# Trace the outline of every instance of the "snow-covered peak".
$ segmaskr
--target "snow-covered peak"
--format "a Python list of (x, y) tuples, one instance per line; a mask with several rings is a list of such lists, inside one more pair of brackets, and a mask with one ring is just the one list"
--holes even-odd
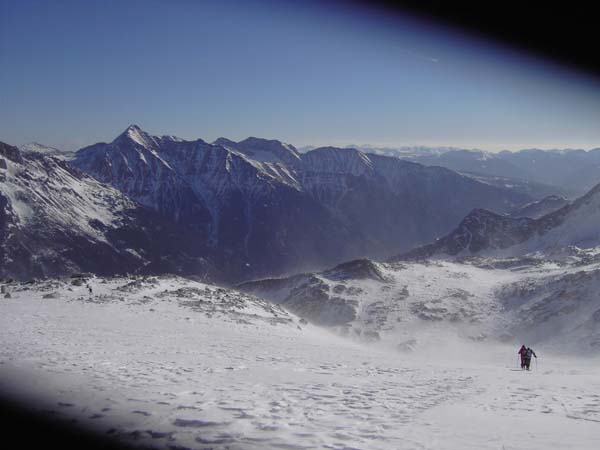
[(144, 131), (138, 126), (134, 124), (132, 124), (121, 134), (113, 141), (113, 144), (117, 144), (127, 140), (131, 141), (136, 144), (145, 148), (151, 148), (157, 146), (156, 138)]
[(303, 154), (302, 159), (306, 170), (314, 172), (326, 172), (334, 174), (348, 174), (356, 176), (360, 176), (373, 172), (373, 163), (365, 153), (356, 149), (344, 149), (333, 147), (321, 147)]
[(227, 149), (235, 151), (243, 154), (252, 160), (263, 163), (277, 163), (290, 166), (294, 166), (300, 163), (300, 154), (295, 147), (277, 140), (272, 140), (254, 137), (249, 137), (241, 141), (237, 142), (222, 137), (213, 142), (215, 145), (219, 145)]

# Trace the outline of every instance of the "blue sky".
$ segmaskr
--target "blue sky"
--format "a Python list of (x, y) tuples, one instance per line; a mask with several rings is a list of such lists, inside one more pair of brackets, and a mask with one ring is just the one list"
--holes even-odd
[(145, 1), (12, 1), (0, 0), (0, 140), (15, 145), (33, 141), (71, 150), (100, 141), (110, 141), (132, 122), (154, 134), (174, 134), (188, 139), (201, 138), (210, 141), (222, 136), (237, 140), (250, 136), (275, 138), (297, 145), (343, 145), (351, 143), (381, 145), (446, 145), (493, 150), (526, 148), (600, 148), (600, 85), (594, 80), (552, 64), (409, 17), (398, 17), (324, 2), (151, 0)]

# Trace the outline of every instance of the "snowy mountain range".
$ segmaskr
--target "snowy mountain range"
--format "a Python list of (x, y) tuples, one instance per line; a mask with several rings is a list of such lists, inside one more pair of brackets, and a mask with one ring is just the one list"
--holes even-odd
[(63, 160), (36, 152), (23, 154), (18, 148), (0, 143), (0, 278), (9, 277), (20, 279), (54, 276), (83, 271), (104, 274), (164, 271), (189, 274), (208, 274), (210, 267), (206, 260), (206, 253), (187, 230), (172, 223), (153, 211), (136, 203), (117, 190), (101, 183), (71, 166)]
[[(542, 342), (563, 351), (600, 352), (600, 300), (596, 292), (600, 283), (600, 183), (582, 197), (538, 218), (504, 216), (484, 209), (476, 209), (466, 216), (452, 233), (428, 245), (420, 247), (384, 262), (361, 259), (348, 262), (322, 272), (310, 272), (285, 278), (270, 278), (240, 284), (238, 289), (268, 299), (316, 324), (333, 328), (342, 334), (368, 340), (397, 341), (399, 349), (410, 351), (424, 343), (431, 344), (450, 330), (464, 339), (476, 340), (491, 339), (499, 341), (525, 340), (534, 344)], [(562, 203), (560, 198), (545, 199), (552, 204)]]
[[(152, 136), (133, 124), (110, 143), (99, 143), (82, 149), (70, 156), (38, 144), (27, 146), (22, 150), (3, 144), (0, 163), (2, 214), (2, 274), (22, 278), (85, 271), (104, 274), (129, 272), (172, 272), (207, 276), (229, 283), (319, 270), (359, 258), (406, 260), (482, 255), (513, 256), (535, 251), (556, 252), (569, 245), (590, 248), (598, 244), (595, 207), (598, 187), (574, 202), (555, 196), (539, 199), (502, 182), (492, 183), (490, 175), (475, 179), (442, 167), (425, 165), (349, 148), (321, 147), (304, 152), (279, 141), (252, 137), (236, 142), (222, 137), (210, 144), (202, 140), (188, 141), (172, 136)], [(435, 158), (458, 150), (425, 152)], [(496, 158), (481, 154), (501, 167)]]
[[(565, 195), (571, 197), (581, 195), (597, 184), (600, 179), (600, 149), (596, 148), (588, 151), (577, 149), (557, 149), (553, 150), (525, 149), (513, 152), (505, 150), (497, 153), (474, 149), (463, 149), (447, 147), (422, 147), (379, 148), (370, 146), (362, 146), (361, 149), (368, 153), (384, 154), (430, 166), (441, 166), (476, 177), (501, 177), (516, 183), (527, 181), (537, 190), (546, 190), (546, 195), (553, 194)], [(554, 192), (547, 192), (550, 187)]]
[[(22, 150), (0, 142), (0, 271), (4, 385), (49, 414), (82, 423), (116, 439), (157, 448), (287, 448), (300, 437), (311, 445), (399, 448), (430, 447), (444, 441), (457, 448), (502, 445), (488, 436), (498, 430), (498, 419), (509, 417), (513, 444), (524, 441), (512, 431), (536, 412), (540, 420), (562, 425), (538, 433), (565, 448), (569, 445), (564, 429), (592, 437), (585, 448), (594, 448), (595, 425), (599, 418), (595, 359), (583, 366), (581, 357), (600, 357), (600, 184), (573, 201), (561, 197), (529, 195), (538, 187), (526, 180), (516, 188), (511, 178), (488, 175), (463, 175), (451, 170), (349, 149), (326, 147), (303, 152), (279, 141), (250, 138), (236, 142), (221, 137), (213, 143), (152, 136), (133, 125), (109, 144), (100, 143), (67, 156), (37, 146)], [(539, 357), (530, 373), (517, 369), (516, 349), (522, 342), (534, 347)], [(473, 441), (473, 416), (485, 417), (487, 428)], [(438, 425), (449, 417), (460, 417), (460, 442), (454, 422), (441, 431)]]
[(357, 257), (386, 258), (447, 233), (471, 208), (484, 206), (499, 211), (507, 211), (534, 199), (521, 192), (480, 182), (440, 167), (429, 167), (385, 156), (369, 155), (357, 150), (325, 147), (302, 154), (292, 146), (275, 140), (251, 138), (238, 142), (219, 137), (212, 145), (202, 140), (187, 141), (170, 136), (152, 136), (133, 124), (111, 143), (101, 143), (79, 150), (71, 162), (76, 167), (101, 181), (118, 189), (130, 198), (158, 212), (170, 220), (194, 230), (207, 237), (206, 244), (220, 255), (229, 255), (227, 266), (233, 280), (241, 280), (324, 267)]

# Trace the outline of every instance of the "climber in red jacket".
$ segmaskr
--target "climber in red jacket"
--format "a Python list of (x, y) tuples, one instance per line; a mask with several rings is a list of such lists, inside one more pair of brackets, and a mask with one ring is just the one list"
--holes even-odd
[(526, 357), (527, 349), (525, 345), (522, 345), (518, 353), (520, 356), (521, 365), (521, 369), (525, 369), (526, 365), (525, 360), (526, 362)]

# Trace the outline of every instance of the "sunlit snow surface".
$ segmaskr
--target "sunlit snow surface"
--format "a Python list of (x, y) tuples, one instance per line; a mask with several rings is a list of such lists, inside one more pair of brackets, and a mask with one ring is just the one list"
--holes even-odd
[(0, 298), (0, 383), (3, 395), (10, 395), (53, 417), (69, 419), (125, 442), (156, 448), (213, 448), (246, 449), (284, 448), (383, 449), (598, 449), (600, 444), (600, 367), (595, 359), (570, 359), (546, 354), (537, 347), (539, 359), (532, 372), (516, 370), (517, 348), (483, 343), (465, 343), (449, 338), (447, 343), (409, 353), (400, 353), (384, 342), (366, 345), (301, 322), (298, 318), (255, 297), (177, 278), (91, 280), (94, 296), (90, 299), (85, 285), (72, 285), (70, 280), (10, 286), (11, 298)]

